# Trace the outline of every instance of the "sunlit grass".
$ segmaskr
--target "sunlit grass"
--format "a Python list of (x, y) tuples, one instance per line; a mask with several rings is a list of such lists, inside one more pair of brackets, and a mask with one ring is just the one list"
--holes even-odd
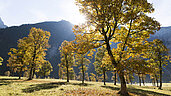
[[(70, 83), (67, 83), (66, 80), (54, 79), (36, 79), (28, 81), (27, 82), (26, 78), (22, 78), (22, 80), (18, 80), (18, 77), (4, 77), (0, 76), (0, 96), (39, 96), (48, 96), (52, 95), (59, 96), (67, 96), (65, 95), (74, 96), (120, 96), (116, 93), (119, 91), (120, 86), (119, 84), (115, 86), (113, 83), (106, 83), (106, 86), (104, 86), (102, 82), (87, 82), (86, 80), (85, 84), (81, 84), (81, 81), (70, 80)], [(151, 86), (141, 86), (141, 87), (137, 85), (128, 85), (128, 90), (130, 95), (133, 96), (169, 96), (171, 93), (171, 83), (164, 83), (163, 86), (164, 84), (163, 90), (158, 90), (157, 87)]]

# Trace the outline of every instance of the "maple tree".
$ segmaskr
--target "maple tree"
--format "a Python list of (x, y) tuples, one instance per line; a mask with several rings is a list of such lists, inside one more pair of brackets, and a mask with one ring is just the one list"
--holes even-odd
[(69, 82), (69, 76), (70, 78), (69, 74), (70, 76), (70, 71), (74, 69), (72, 67), (74, 64), (74, 59), (75, 61), (74, 56), (74, 54), (72, 48), (72, 42), (66, 41), (67, 40), (63, 41), (60, 47), (59, 47), (61, 58), (61, 62), (59, 66), (62, 67), (63, 70), (65, 70), (67, 79), (67, 82)]
[(17, 67), (16, 69), (17, 65), (17, 59), (16, 52), (17, 52), (15, 48), (11, 48), (13, 49), (9, 49), (13, 52), (9, 52), (8, 55), (10, 55), (9, 59), (6, 61), (8, 61), (7, 66), (11, 68), (10, 69), (12, 76), (14, 76), (14, 72), (15, 74)]
[[(153, 77), (155, 77), (157, 79), (158, 76), (156, 75), (159, 75), (160, 82), (159, 89), (163, 88), (162, 87), (162, 72), (163, 68), (161, 68), (165, 66), (169, 63), (170, 59), (170, 55), (169, 57), (168, 52), (169, 49), (165, 46), (161, 40), (157, 39), (156, 39), (152, 41), (146, 54), (147, 54), (146, 57), (147, 58), (149, 58), (148, 62), (152, 64), (153, 64), (154, 69), (155, 69), (153, 73)], [(157, 82), (159, 81), (157, 80), (156, 80)]]
[(29, 67), (30, 71), (28, 80), (29, 79), (30, 81), (33, 77), (36, 71), (37, 72), (38, 72), (40, 67), (42, 66), (40, 65), (47, 61), (45, 59), (47, 48), (51, 47), (50, 46), (48, 42), (51, 35), (50, 36), (50, 32), (46, 31), (44, 31), (41, 29), (37, 29), (33, 27), (33, 28), (30, 29), (30, 32), (27, 38), (25, 39), (27, 43), (26, 44), (25, 46), (27, 49), (25, 53), (26, 55), (27, 53), (27, 57), (31, 57), (28, 59), (30, 60)]
[(111, 63), (112, 62), (108, 62), (111, 60), (108, 61), (107, 57), (109, 57), (105, 55), (109, 55), (104, 53), (107, 52), (106, 48), (103, 47), (99, 48), (98, 48), (97, 51), (95, 58), (95, 60), (94, 64), (97, 75), (104, 74), (102, 75), (103, 79), (104, 85), (107, 85), (105, 83), (107, 75), (106, 76), (106, 72), (112, 70), (113, 69)]
[(79, 66), (80, 71), (82, 74), (81, 75), (82, 79), (82, 83), (84, 83), (85, 77), (85, 73), (87, 69), (88, 64), (90, 64), (90, 60), (86, 58), (86, 54), (76, 54), (75, 57), (75, 65), (78, 66)]
[(49, 73), (53, 71), (53, 68), (50, 62), (49, 61), (45, 61), (41, 66), (39, 69), (40, 70), (36, 73), (40, 76), (43, 76), (44, 78), (49, 75), (51, 74)]
[(37, 29), (33, 27), (33, 28), (30, 29), (30, 32), (28, 36), (18, 40), (18, 42), (17, 49), (13, 48), (10, 49), (11, 52), (8, 53), (10, 56), (8, 60), (9, 63), (6, 65), (9, 66), (11, 68), (12, 72), (13, 73), (17, 71), (19, 72), (19, 78), (20, 78), (23, 71), (28, 70), (30, 71), (28, 80), (32, 80), (33, 77), (35, 73), (39, 71), (39, 68), (41, 68), (43, 63), (47, 61), (45, 59), (47, 48), (49, 48), (48, 39), (49, 41), (50, 36), (50, 32), (46, 31), (44, 31), (41, 29)]
[[(148, 0), (94, 0), (76, 0), (76, 4), (80, 7), (80, 12), (84, 14), (85, 15), (87, 19), (87, 23), (83, 25), (77, 26), (74, 27), (74, 33), (76, 36), (76, 41), (83, 40), (86, 38), (88, 38), (86, 42), (81, 43), (86, 45), (84, 46), (91, 45), (88, 50), (91, 50), (91, 48), (96, 48), (104, 44), (109, 56), (113, 66), (115, 67), (119, 76), (121, 84), (121, 90), (118, 92), (122, 95), (128, 95), (126, 84), (124, 76), (124, 63), (122, 63), (130, 57), (130, 51), (134, 50), (139, 51), (137, 50), (142, 50), (137, 46), (141, 44), (142, 44), (144, 40), (148, 38), (150, 34), (154, 34), (154, 32), (160, 28), (160, 24), (153, 18), (150, 17), (145, 14), (153, 13), (154, 9), (151, 4), (146, 1)], [(118, 48), (111, 48), (111, 44), (112, 42), (116, 44)], [(85, 48), (85, 52), (86, 50), (87, 52), (88, 48)]]
[(96, 74), (92, 73), (90, 73), (90, 80), (92, 81), (96, 81)]

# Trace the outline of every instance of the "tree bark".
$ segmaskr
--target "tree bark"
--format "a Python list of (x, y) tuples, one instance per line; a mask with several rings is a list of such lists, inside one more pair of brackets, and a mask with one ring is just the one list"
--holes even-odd
[(124, 72), (120, 71), (122, 72), (119, 72), (119, 76), (121, 84), (121, 88), (119, 92), (117, 93), (124, 96), (129, 96), (129, 94), (128, 94), (125, 80), (124, 76)]
[(32, 80), (32, 79), (33, 67), (31, 67), (29, 76), (28, 80)]
[(115, 74), (114, 72), (114, 85), (116, 85), (116, 70), (114, 70)]
[(106, 75), (105, 72), (105, 68), (103, 68), (103, 75), (104, 81), (104, 85), (106, 85), (105, 80)]
[(33, 79), (33, 75), (34, 65), (34, 61), (36, 57), (36, 46), (34, 46), (33, 59), (31, 63), (32, 63), (31, 66), (30, 72), (28, 80), (32, 80)]
[(139, 86), (141, 86), (141, 80), (140, 75), (138, 75), (139, 79)]
[(65, 57), (65, 58), (67, 71), (67, 82), (69, 82), (69, 67), (67, 58), (67, 54)]
[(160, 74), (160, 85), (158, 89), (162, 89), (162, 70), (161, 59), (160, 62), (160, 66), (159, 64)]
[[(119, 73), (118, 72), (121, 84), (121, 87), (119, 92), (118, 93), (118, 94), (126, 96), (130, 96), (129, 95), (127, 91), (126, 82), (125, 83), (124, 73), (122, 71), (121, 69)], [(117, 64), (118, 64), (115, 60), (111, 50), (111, 48), (109, 43), (109, 39), (108, 41), (106, 34), (105, 37), (106, 46), (108, 46), (106, 48), (107, 50), (113, 65), (114, 65), (115, 68), (117, 68)]]
[(32, 78), (34, 78), (35, 72), (35, 68), (33, 68), (33, 73)]
[[(82, 61), (82, 84), (84, 84), (84, 66)], [(83, 57), (82, 60), (83, 62)]]
[(158, 84), (158, 80), (157, 75), (155, 75), (157, 86), (158, 87), (159, 87)]

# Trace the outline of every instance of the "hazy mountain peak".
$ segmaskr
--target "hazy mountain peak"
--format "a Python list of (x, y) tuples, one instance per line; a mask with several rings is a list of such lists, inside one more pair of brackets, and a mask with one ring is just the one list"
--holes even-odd
[(6, 28), (8, 26), (4, 25), (4, 23), (1, 18), (0, 16), (0, 28)]

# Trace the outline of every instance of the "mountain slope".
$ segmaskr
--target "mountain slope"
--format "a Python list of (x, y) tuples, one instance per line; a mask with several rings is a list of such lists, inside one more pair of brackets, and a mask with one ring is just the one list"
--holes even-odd
[(52, 70), (55, 70), (51, 73), (51, 77), (56, 77), (56, 79), (58, 75), (57, 74), (57, 65), (60, 61), (60, 55), (58, 49), (61, 44), (63, 40), (69, 40), (69, 41), (74, 39), (74, 35), (72, 31), (72, 24), (66, 21), (62, 20), (63, 21), (55, 22), (45, 22), (34, 24), (25, 24), (20, 26), (16, 26), (10, 27), (4, 29), (0, 29), (0, 49), (0, 57), (3, 57), (4, 61), (2, 66), (0, 66), (0, 75), (4, 73), (7, 70), (9, 70), (6, 66), (7, 61), (6, 61), (8, 58), (8, 53), (11, 47), (12, 48), (16, 48), (17, 44), (17, 40), (27, 36), (29, 33), (29, 31), (31, 28), (32, 27), (40, 28), (51, 33), (51, 37), (50, 38), (49, 43), (51, 46), (52, 47), (48, 49), (47, 54), (47, 60), (49, 60), (51, 62), (54, 69)]
[[(4, 74), (5, 70), (6, 71), (10, 69), (6, 67), (7, 60), (8, 58), (8, 53), (10, 48), (16, 48), (17, 44), (17, 40), (27, 36), (29, 34), (29, 30), (33, 27), (40, 28), (51, 33), (51, 35), (49, 43), (51, 46), (52, 47), (48, 49), (47, 54), (47, 61), (48, 59), (51, 63), (53, 67), (53, 71), (50, 76), (56, 78), (58, 78), (58, 68), (57, 66), (59, 62), (60, 64), (60, 54), (58, 49), (61, 44), (64, 40), (66, 40), (70, 41), (74, 39), (74, 35), (72, 31), (72, 24), (66, 21), (62, 20), (63, 21), (55, 22), (45, 22), (34, 24), (25, 24), (20, 26), (16, 26), (0, 29), (0, 57), (3, 57), (4, 61), (2, 66), (0, 66), (0, 75)], [(160, 31), (156, 32), (156, 34), (152, 35), (149, 39), (149, 40), (160, 39), (163, 41), (166, 46), (170, 49), (170, 54), (171, 52), (171, 37), (170, 39), (171, 33), (171, 27), (162, 27)], [(163, 80), (164, 82), (168, 82), (171, 81), (171, 64), (170, 64), (165, 68), (164, 69), (164, 73)], [(88, 73), (95, 73), (93, 64), (92, 64), (94, 60), (90, 60), (92, 61), (88, 69)], [(110, 79), (111, 75), (111, 73), (109, 76)], [(111, 46), (114, 47), (116, 46)]]
[[(159, 39), (163, 41), (164, 45), (169, 49), (169, 53), (171, 56), (171, 26), (169, 27), (160, 27), (162, 28), (153, 35), (150, 35), (152, 36), (148, 39), (151, 41), (155, 39)], [(164, 80), (162, 81), (167, 82), (171, 81), (171, 63), (169, 64), (165, 67), (163, 69), (164, 73), (163, 76), (164, 74), (163, 78)]]
[(0, 17), (0, 28), (6, 28), (8, 26), (4, 25), (4, 23)]

